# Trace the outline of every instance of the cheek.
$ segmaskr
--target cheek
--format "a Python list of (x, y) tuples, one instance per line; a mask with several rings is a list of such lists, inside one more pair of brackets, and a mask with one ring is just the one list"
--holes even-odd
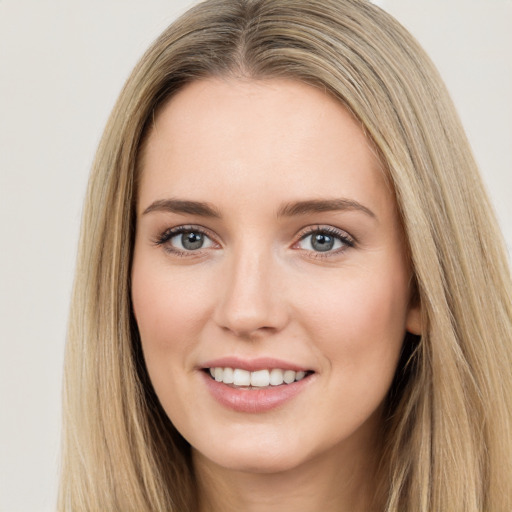
[(132, 297), (134, 312), (140, 335), (143, 353), (148, 372), (158, 397), (167, 411), (180, 407), (175, 402), (182, 398), (186, 401), (194, 398), (186, 396), (187, 390), (182, 388), (181, 393), (171, 393), (170, 390), (180, 390), (185, 377), (193, 368), (193, 354), (197, 347), (201, 332), (211, 313), (213, 283), (204, 276), (192, 275), (182, 268), (178, 270), (171, 268), (165, 261), (159, 262), (144, 255), (139, 256), (135, 255), (132, 273)]
[(132, 298), (135, 316), (143, 342), (162, 349), (170, 348), (175, 345), (176, 339), (187, 339), (179, 335), (187, 331), (192, 334), (195, 330), (199, 331), (202, 324), (202, 319), (207, 318), (212, 301), (210, 297), (212, 284), (202, 276), (190, 274), (186, 272), (173, 271), (167, 265), (147, 261), (142, 257), (134, 260), (132, 275)]
[(192, 276), (183, 271), (173, 271), (165, 261), (160, 262), (144, 254), (139, 256), (136, 252), (132, 270), (132, 299), (135, 316), (140, 335), (145, 362), (154, 389), (166, 413), (174, 412), (173, 422), (180, 419), (180, 411), (186, 411), (191, 403), (195, 401), (192, 391), (184, 385), (189, 372), (193, 370), (193, 355), (198, 343), (201, 331), (210, 314), (209, 304), (213, 301), (207, 293), (211, 293), (212, 283), (203, 276)]
[(367, 273), (362, 276), (353, 271), (350, 277), (344, 276), (338, 280), (334, 279), (322, 286), (322, 294), (317, 287), (309, 287), (310, 292), (304, 299), (303, 313), (304, 325), (308, 325), (309, 335), (316, 341), (318, 350), (328, 355), (334, 369), (342, 367), (345, 375), (350, 375), (354, 379), (367, 377), (380, 374), (386, 379), (392, 378), (405, 334), (408, 294), (405, 276), (384, 272)]
[[(356, 430), (357, 426), (363, 424), (383, 402), (388, 392), (395, 374), (405, 333), (406, 287), (393, 281), (376, 275), (369, 279), (344, 279), (320, 300), (311, 300), (309, 310), (304, 310), (304, 323), (308, 322), (311, 337), (315, 340), (316, 348), (328, 361), (329, 384), (325, 389), (324, 398), (331, 413), (333, 436), (341, 425), (346, 427), (346, 433)], [(334, 409), (332, 403), (338, 404)]]

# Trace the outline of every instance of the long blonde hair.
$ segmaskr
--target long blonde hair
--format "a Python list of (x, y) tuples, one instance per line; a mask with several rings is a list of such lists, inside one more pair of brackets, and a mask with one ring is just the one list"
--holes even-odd
[(388, 404), (379, 493), (385, 511), (509, 512), (512, 508), (512, 305), (510, 273), (501, 236), (459, 120), (437, 71), (412, 37), (393, 18), (365, 0), (207, 0), (187, 12), (161, 35), (143, 57), (128, 80), (111, 115), (94, 162), (84, 212), (65, 363), (63, 456), (59, 511), (191, 511), (196, 509), (193, 471), (187, 443), (177, 433), (160, 406), (147, 376), (130, 301), (130, 274), (135, 224), (134, 207), (137, 183), (137, 162), (147, 129), (161, 104), (186, 83), (208, 76), (241, 76), (253, 79), (284, 77), (302, 81), (330, 92), (352, 112), (378, 152), (394, 190), (406, 237), (423, 317), (422, 339), (407, 338)]

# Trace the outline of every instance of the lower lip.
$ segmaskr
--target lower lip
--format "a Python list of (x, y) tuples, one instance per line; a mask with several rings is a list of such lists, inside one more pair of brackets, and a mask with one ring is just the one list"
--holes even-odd
[(312, 377), (311, 375), (299, 381), (278, 386), (270, 386), (266, 388), (256, 389), (248, 389), (234, 388), (213, 379), (205, 372), (201, 372), (207, 387), (214, 398), (223, 406), (237, 412), (250, 413), (260, 413), (276, 409), (292, 399), (304, 390), (309, 383)]

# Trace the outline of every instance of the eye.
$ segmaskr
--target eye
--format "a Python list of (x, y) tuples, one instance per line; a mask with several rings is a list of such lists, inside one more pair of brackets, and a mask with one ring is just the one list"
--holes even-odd
[(354, 241), (349, 235), (342, 231), (332, 228), (315, 228), (302, 235), (296, 247), (303, 250), (312, 251), (318, 253), (337, 253), (344, 250), (345, 248), (354, 246)]
[(174, 247), (180, 250), (192, 251), (208, 247), (212, 245), (212, 241), (203, 233), (195, 231), (188, 231), (174, 236), (170, 238), (169, 243)]
[(215, 246), (215, 244), (211, 238), (201, 229), (193, 227), (183, 226), (179, 226), (179, 227), (168, 229), (155, 241), (156, 244), (165, 246), (166, 250), (172, 253), (183, 254), (197, 251)]

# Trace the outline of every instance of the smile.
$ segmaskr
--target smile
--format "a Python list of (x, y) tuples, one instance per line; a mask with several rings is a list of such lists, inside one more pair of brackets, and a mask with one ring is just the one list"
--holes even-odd
[(250, 371), (238, 368), (224, 367), (212, 367), (207, 369), (211, 377), (217, 382), (221, 382), (232, 387), (237, 388), (251, 389), (256, 388), (267, 388), (273, 386), (280, 386), (284, 384), (289, 384), (300, 381), (313, 372), (302, 371), (286, 370), (278, 368), (267, 369), (263, 369), (255, 371)]
[(264, 413), (284, 406), (306, 391), (313, 384), (317, 377), (316, 371), (295, 363), (272, 358), (261, 358), (249, 360), (245, 360), (234, 357), (226, 357), (205, 362), (197, 368), (211, 396), (223, 407), (239, 413)]

